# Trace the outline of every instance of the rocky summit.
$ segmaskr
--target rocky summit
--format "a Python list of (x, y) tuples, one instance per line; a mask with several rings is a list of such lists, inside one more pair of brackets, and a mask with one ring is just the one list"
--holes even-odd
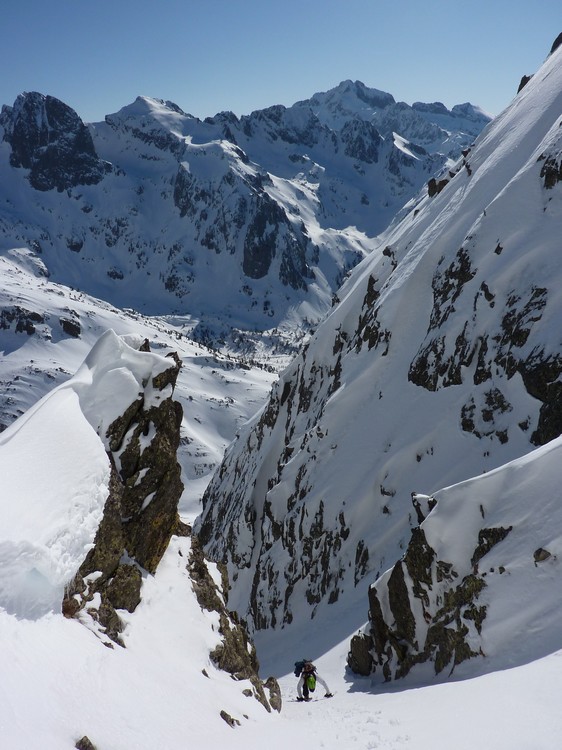
[(180, 404), (171, 398), (181, 364), (177, 356), (171, 356), (169, 368), (164, 370), (161, 357), (150, 357), (148, 342), (141, 343), (138, 354), (134, 354), (118, 341), (110, 330), (91, 352), (85, 366), (100, 359), (100, 365), (93, 365), (98, 388), (105, 382), (111, 382), (118, 387), (122, 375), (112, 361), (112, 350), (122, 351), (121, 361), (130, 358), (134, 364), (131, 373), (143, 371), (143, 378), (131, 394), (135, 400), (124, 403), (123, 412), (109, 423), (100, 419), (97, 402), (86, 392), (83, 396), (83, 410), (91, 419), (107, 449), (111, 470), (104, 510), (93, 544), (72, 581), (66, 588), (62, 608), (65, 616), (74, 617), (83, 611), (83, 616), (94, 621), (113, 640), (121, 644), (119, 634), (123, 626), (115, 610), (123, 609), (133, 613), (140, 601), (143, 572), (154, 574), (173, 534), (181, 533), (182, 527), (178, 513), (178, 502), (183, 490), (177, 458), (182, 412)]
[(4, 140), (11, 146), (10, 166), (29, 170), (27, 174), (30, 185), (36, 190), (45, 192), (56, 188), (59, 192), (80, 185), (91, 185), (99, 183), (111, 167), (97, 156), (90, 132), (74, 111), (58, 99), (36, 93), (19, 95), (13, 107), (3, 107), (0, 122), (4, 129)]

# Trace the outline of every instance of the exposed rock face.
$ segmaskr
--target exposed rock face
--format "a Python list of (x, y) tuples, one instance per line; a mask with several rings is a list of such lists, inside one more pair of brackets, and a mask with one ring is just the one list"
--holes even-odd
[(143, 395), (128, 408), (123, 415), (112, 423), (104, 437), (108, 444), (111, 467), (109, 493), (93, 546), (67, 589), (62, 612), (67, 616), (76, 616), (83, 608), (100, 625), (107, 636), (122, 645), (119, 635), (122, 627), (116, 610), (123, 609), (133, 613), (139, 602), (143, 575), (154, 574), (173, 534), (181, 532), (177, 506), (183, 489), (177, 457), (182, 411), (180, 404), (172, 400), (171, 395), (181, 364), (175, 354), (170, 368), (152, 378), (151, 387), (157, 392), (163, 392), (163, 399), (151, 397), (152, 404), (146, 407)]
[[(258, 676), (259, 666), (254, 645), (250, 640), (244, 624), (239, 621), (236, 614), (227, 610), (226, 603), (209, 572), (199, 540), (196, 536), (192, 536), (192, 544), (188, 568), (193, 582), (193, 587), (201, 608), (219, 613), (220, 622), (219, 630), (223, 640), (209, 655), (218, 668), (228, 672), (237, 680), (249, 680), (253, 689), (253, 696), (268, 710), (281, 710), (281, 695), (278, 683), (273, 677), (269, 677), (265, 685), (270, 694), (270, 700), (265, 696), (264, 685)], [(223, 578), (223, 592), (228, 591), (228, 580), (225, 567), (221, 570)]]
[(556, 38), (552, 45), (550, 52), (551, 55), (557, 50), (560, 45), (562, 45), (562, 33), (560, 33)]
[(417, 527), (412, 530), (411, 539), (404, 557), (369, 589), (370, 628), (352, 637), (347, 665), (357, 674), (366, 675), (381, 669), (386, 680), (404, 678), (414, 666), (429, 661), (433, 663), (436, 675), (448, 668), (451, 672), (462, 662), (483, 652), (479, 644), (487, 607), (479, 602), (480, 594), (486, 586), (485, 577), (478, 572), (478, 563), (510, 533), (511, 527), (482, 528), (479, 532), (473, 555), (464, 570), (456, 570), (450, 562), (438, 559), (435, 550), (428, 544), (423, 528)]
[(521, 79), (518, 87), (517, 92), (518, 93), (528, 84), (532, 77), (533, 76), (523, 75)]
[(264, 683), (265, 687), (269, 692), (269, 701), (272, 708), (280, 713), (282, 706), (282, 699), (280, 687), (277, 681), (274, 677), (270, 676)]
[(10, 143), (12, 150), (10, 162), (13, 167), (22, 167), (29, 170), (29, 181), (36, 190), (46, 191), (55, 188), (59, 191), (78, 185), (87, 185), (99, 183), (110, 167), (97, 156), (89, 130), (74, 111), (58, 99), (34, 92), (19, 95), (12, 109), (4, 106), (0, 121), (4, 128), (4, 139)]
[[(553, 58), (545, 75), (535, 76), (508, 111), (464, 155), (444, 191), (430, 199), (425, 190), (415, 208), (380, 237), (380, 247), (355, 271), (339, 293), (341, 300), (272, 389), (270, 401), (230, 446), (204, 497), (198, 532), (209, 556), (228, 564), (233, 605), (259, 629), (279, 628), (301, 619), (329, 616), (329, 606), (392, 566), (409, 542), (412, 521), (428, 515), (427, 507), (412, 508), (407, 499), (417, 482), (451, 484), (492, 469), (561, 434), (558, 270), (559, 222), (560, 181), (548, 188), (540, 174), (544, 162), (558, 161), (561, 137), (559, 88), (541, 83), (562, 70)], [(391, 581), (393, 602), (403, 603), (407, 578), (399, 565)], [(514, 149), (504, 147), (524, 109), (527, 131)], [(409, 608), (399, 606), (400, 633), (413, 636)], [(524, 225), (513, 220), (514, 205), (529, 219)], [(464, 600), (466, 585), (457, 596)]]
[(253, 279), (260, 279), (267, 275), (274, 257), (279, 253), (281, 257), (280, 273), (279, 277), (283, 284), (294, 289), (307, 289), (306, 278), (312, 279), (314, 276), (308, 267), (306, 256), (306, 242), (302, 234), (295, 232), (285, 214), (276, 203), (264, 195), (258, 200), (256, 212), (249, 223), (244, 243), (243, 268), (245, 275)]
[(358, 120), (354, 120), (347, 123), (341, 130), (341, 139), (345, 146), (345, 153), (349, 156), (363, 162), (370, 164), (379, 162), (379, 150), (383, 140), (376, 128), (370, 123)]
[(11, 308), (3, 308), (0, 312), (0, 329), (6, 330), (13, 329), (17, 333), (21, 333), (25, 332), (29, 335), (34, 335), (37, 325), (45, 322), (44, 316), (37, 312), (28, 310), (18, 305)]

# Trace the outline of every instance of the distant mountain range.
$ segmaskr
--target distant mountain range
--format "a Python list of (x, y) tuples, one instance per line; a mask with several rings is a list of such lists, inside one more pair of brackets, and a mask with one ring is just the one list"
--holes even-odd
[(240, 118), (224, 112), (202, 121), (185, 113), (172, 103), (142, 97), (101, 122), (87, 125), (64, 102), (40, 93), (22, 93), (12, 106), (4, 106), (0, 118), (0, 252), (25, 247), (41, 260), (51, 281), (79, 289), (116, 306), (151, 314), (181, 316), (195, 338), (231, 350), (245, 349), (257, 356), (263, 345), (262, 331), (271, 331), (267, 355), (293, 353), (299, 340), (331, 307), (333, 295), (349, 270), (377, 246), (373, 238), (434, 174), (451, 166), (491, 119), (471, 104), (459, 105), (448, 111), (442, 104), (397, 104), (391, 95), (348, 80), (336, 88), (290, 107), (274, 106)]

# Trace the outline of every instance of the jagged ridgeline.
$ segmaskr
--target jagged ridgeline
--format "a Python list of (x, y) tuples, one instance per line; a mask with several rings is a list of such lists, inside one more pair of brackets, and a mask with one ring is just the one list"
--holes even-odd
[(260, 332), (271, 331), (270, 348), (294, 352), (303, 333), (326, 313), (343, 278), (373, 247), (373, 235), (384, 228), (403, 204), (435, 173), (468, 146), (490, 119), (470, 104), (448, 110), (442, 105), (397, 104), (391, 95), (348, 81), (333, 90), (287, 108), (278, 105), (240, 118), (225, 112), (201, 122), (172, 103), (142, 97), (99, 123), (85, 125), (72, 109), (54, 97), (34, 92), (19, 95), (13, 106), (4, 106), (0, 118), (0, 249), (27, 248), (41, 259), (52, 281), (75, 287), (114, 304), (152, 314), (191, 315), (200, 323), (192, 334), (207, 343), (252, 352), (264, 344)]
[[(93, 542), (75, 574), (65, 587), (62, 611), (67, 618), (76, 618), (90, 629), (108, 646), (124, 646), (122, 617), (126, 612), (134, 613), (143, 598), (143, 583), (147, 576), (155, 574), (173, 536), (191, 536), (191, 528), (179, 519), (178, 503), (184, 488), (177, 456), (183, 411), (173, 394), (181, 363), (175, 351), (166, 356), (151, 353), (148, 341), (135, 337), (121, 338), (109, 330), (96, 344), (78, 374), (65, 388), (76, 391), (82, 412), (102, 440), (110, 464), (106, 499)], [(224, 569), (220, 583), (213, 578), (198, 539), (192, 536), (189, 547), (189, 558), (183, 563), (193, 589), (187, 595), (194, 595), (201, 608), (217, 617), (220, 639), (209, 655), (211, 662), (219, 669), (230, 673), (249, 697), (255, 697), (267, 711), (282, 709), (279, 687), (274, 677), (263, 684), (258, 675), (259, 666), (255, 649), (244, 626), (226, 609), (224, 591), (228, 591), (228, 577)]]
[[(350, 632), (365, 620), (369, 584), (390, 569), (369, 599), (375, 644), (369, 642), (370, 665), (387, 664), (385, 676), (404, 674), (418, 661), (407, 648), (413, 643), (440, 667), (478, 651), (479, 630), (486, 627), (482, 599), (483, 579), (470, 572), (492, 553), (509, 570), (509, 553), (499, 554), (516, 532), (513, 518), (492, 523), (473, 497), (477, 521), (461, 537), (466, 556), (454, 560), (424, 537), (417, 511), (411, 504), (411, 491), (433, 495), (437, 490), (492, 470), (556, 438), (562, 432), (561, 389), (562, 266), (559, 261), (562, 218), (562, 50), (558, 49), (440, 182), (439, 188), (420, 194), (408, 215), (382, 235), (380, 247), (354, 271), (339, 294), (341, 302), (320, 326), (308, 346), (282, 374), (266, 407), (233, 443), (207, 491), (199, 527), (207, 552), (215, 559), (226, 562), (232, 583), (229, 603), (259, 629), (280, 628), (314, 619), (311, 629), (345, 612)], [(466, 647), (459, 642), (465, 627), (476, 637)], [(405, 607), (413, 592), (422, 603)], [(383, 597), (402, 604), (383, 606)], [(493, 501), (502, 505), (502, 487)]]

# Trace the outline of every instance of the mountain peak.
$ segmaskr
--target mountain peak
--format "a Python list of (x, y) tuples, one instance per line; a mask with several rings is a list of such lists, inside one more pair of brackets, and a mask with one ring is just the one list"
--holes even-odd
[(25, 92), (17, 97), (13, 107), (3, 107), (0, 123), (4, 128), (4, 140), (11, 145), (10, 166), (29, 170), (28, 179), (35, 190), (46, 191), (56, 188), (59, 192), (77, 185), (93, 185), (101, 181), (109, 166), (98, 158), (90, 133), (81, 119), (73, 109), (55, 97), (34, 92)]
[(337, 86), (325, 92), (317, 92), (311, 99), (298, 102), (295, 106), (310, 106), (321, 120), (338, 120), (355, 118), (366, 119), (371, 119), (373, 115), (373, 110), (382, 110), (396, 103), (394, 97), (390, 94), (367, 86), (359, 80), (353, 81), (349, 79), (343, 81)]
[(123, 107), (115, 113), (106, 116), (105, 121), (110, 124), (120, 122), (156, 120), (167, 129), (176, 130), (178, 125), (188, 120), (197, 120), (193, 116), (183, 111), (178, 105), (171, 101), (139, 95), (132, 103)]

